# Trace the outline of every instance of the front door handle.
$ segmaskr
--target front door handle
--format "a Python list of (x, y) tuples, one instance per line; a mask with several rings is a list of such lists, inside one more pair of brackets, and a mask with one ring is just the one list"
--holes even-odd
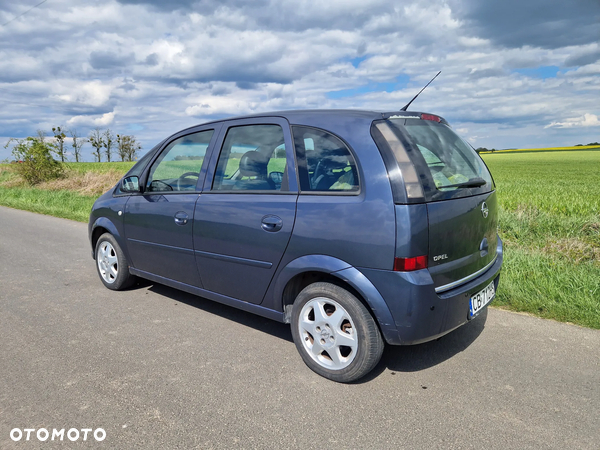
[(187, 213), (180, 211), (175, 214), (174, 219), (174, 220), (177, 225), (183, 226), (183, 225), (187, 224), (188, 220), (189, 217)]
[(261, 226), (263, 230), (270, 232), (277, 232), (282, 228), (283, 224), (282, 220), (280, 217), (272, 215), (262, 217)]

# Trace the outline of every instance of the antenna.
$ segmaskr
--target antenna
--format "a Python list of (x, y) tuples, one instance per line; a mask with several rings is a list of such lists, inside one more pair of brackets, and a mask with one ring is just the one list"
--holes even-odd
[(415, 95), (409, 103), (402, 108), (401, 107), (401, 111), (406, 111), (407, 109), (410, 105), (437, 77), (441, 73), (441, 69), (421, 90)]

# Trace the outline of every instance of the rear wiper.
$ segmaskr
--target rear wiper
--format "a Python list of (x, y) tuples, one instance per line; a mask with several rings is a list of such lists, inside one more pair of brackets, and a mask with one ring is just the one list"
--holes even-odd
[(472, 178), (465, 182), (456, 184), (439, 186), (438, 185), (437, 189), (452, 188), (463, 188), (480, 187), (488, 183), (481, 177), (474, 177), (476, 178)]

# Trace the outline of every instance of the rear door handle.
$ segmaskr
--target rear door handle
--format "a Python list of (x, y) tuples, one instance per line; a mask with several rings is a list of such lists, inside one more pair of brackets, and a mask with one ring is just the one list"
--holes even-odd
[(261, 226), (263, 230), (270, 232), (277, 232), (282, 228), (283, 224), (282, 220), (280, 217), (272, 215), (262, 217)]
[(189, 217), (187, 213), (180, 211), (175, 214), (174, 219), (174, 220), (177, 225), (183, 226), (183, 225), (187, 224), (188, 220)]

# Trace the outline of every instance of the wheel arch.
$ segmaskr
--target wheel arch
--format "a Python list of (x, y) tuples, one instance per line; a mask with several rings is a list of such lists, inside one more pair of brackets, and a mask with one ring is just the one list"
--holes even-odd
[(291, 307), (297, 295), (308, 285), (317, 282), (330, 282), (346, 289), (358, 298), (367, 308), (376, 321), (385, 340), (389, 343), (398, 343), (398, 333), (391, 313), (384, 299), (372, 283), (357, 269), (345, 262), (333, 257), (325, 255), (310, 255), (312, 256), (301, 257), (291, 262), (283, 269), (278, 278), (275, 289), (275, 294), (281, 301), (281, 306), (284, 313), (284, 322), (289, 323), (291, 319)]
[(107, 233), (111, 234), (117, 241), (122, 250), (126, 253), (127, 257), (129, 256), (127, 253), (122, 237), (119, 232), (117, 228), (112, 221), (105, 217), (99, 217), (94, 223), (91, 229), (90, 238), (90, 242), (92, 249), (92, 256), (95, 260), (95, 253), (96, 245), (98, 240), (102, 234)]

